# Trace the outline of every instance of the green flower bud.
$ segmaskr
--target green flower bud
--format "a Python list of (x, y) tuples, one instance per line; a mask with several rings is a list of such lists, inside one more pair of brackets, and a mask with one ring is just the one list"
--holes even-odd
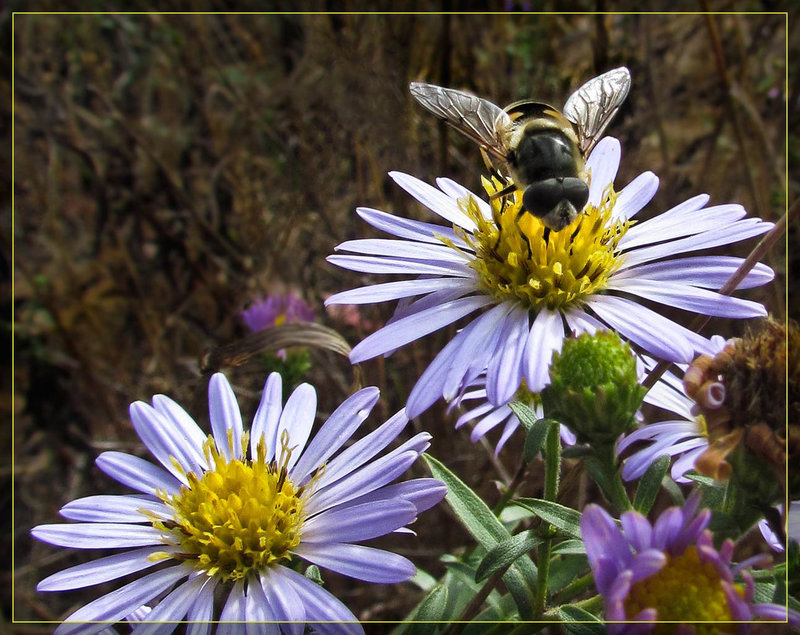
[(561, 353), (554, 355), (550, 370), (551, 384), (541, 393), (545, 416), (559, 421), (568, 427), (576, 434), (579, 443), (588, 443), (598, 446), (611, 446), (621, 434), (634, 425), (634, 416), (641, 403), (646, 391), (638, 382), (635, 360), (628, 345), (622, 342), (615, 333), (603, 331), (594, 335), (584, 334), (577, 338), (565, 340)]

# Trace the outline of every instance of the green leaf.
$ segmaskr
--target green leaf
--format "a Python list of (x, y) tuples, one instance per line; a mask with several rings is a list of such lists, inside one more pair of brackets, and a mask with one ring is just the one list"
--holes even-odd
[(416, 623), (412, 625), (408, 632), (414, 635), (426, 635), (434, 633), (440, 628), (440, 625), (429, 622), (437, 622), (448, 621), (446, 611), (448, 596), (446, 585), (437, 585), (423, 600), (419, 606), (415, 616), (415, 621), (420, 622), (428, 622), (427, 624), (421, 623)]
[(512, 503), (529, 509), (537, 515), (538, 517), (556, 527), (572, 537), (580, 539), (581, 535), (580, 526), (581, 513), (577, 511), (554, 502), (539, 499), (529, 498), (522, 498), (511, 501)]
[(422, 590), (428, 593), (436, 586), (437, 582), (435, 578), (424, 570), (417, 568), (416, 574), (411, 578), (410, 582), (414, 584)]
[(524, 449), (524, 461), (529, 462), (538, 455), (550, 429), (554, 421), (550, 419), (539, 419), (534, 425), (528, 433), (526, 437)]
[(539, 419), (533, 409), (525, 403), (513, 401), (509, 403), (509, 406), (526, 431), (530, 431)]
[(701, 475), (694, 473), (689, 473), (684, 476), (690, 480), (697, 483), (702, 493), (701, 506), (706, 507), (716, 512), (721, 510), (725, 500), (726, 484), (720, 481)]
[[(447, 502), (467, 530), (480, 545), (488, 551), (498, 544), (511, 538), (510, 534), (485, 503), (461, 480), (439, 461), (427, 454), (422, 455), (434, 477), (443, 481), (448, 486)], [(533, 614), (533, 590), (536, 586), (537, 572), (536, 567), (529, 557), (521, 557), (513, 564), (502, 578), (515, 600), (522, 619), (531, 619)]]
[(589, 572), (590, 568), (587, 557), (583, 554), (576, 555), (563, 555), (555, 557), (551, 557), (550, 570), (550, 574), (548, 580), (548, 593), (552, 595), (561, 591), (566, 587)]
[(602, 621), (592, 614), (574, 605), (565, 605), (558, 608), (558, 611), (566, 631), (572, 635), (606, 635), (606, 628)]
[(633, 503), (634, 509), (646, 515), (651, 508), (661, 487), (661, 484), (669, 467), (671, 460), (670, 456), (665, 455), (660, 457), (653, 462), (639, 481)]
[(584, 554), (586, 553), (585, 546), (582, 540), (565, 540), (552, 548), (551, 554), (555, 555), (558, 554), (569, 555)]
[(475, 574), (476, 581), (481, 582), (499, 570), (509, 567), (515, 560), (527, 553), (544, 540), (528, 532), (524, 532), (513, 536), (508, 540), (500, 543), (490, 550), (480, 563)]
[(674, 505), (679, 506), (683, 506), (685, 499), (682, 491), (678, 485), (672, 479), (666, 479), (661, 483), (664, 489), (670, 497)]

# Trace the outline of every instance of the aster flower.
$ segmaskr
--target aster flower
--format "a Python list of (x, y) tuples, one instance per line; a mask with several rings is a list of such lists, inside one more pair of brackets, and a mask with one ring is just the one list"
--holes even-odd
[[(704, 509), (698, 513), (699, 492), (694, 492), (682, 508), (674, 507), (665, 511), (653, 525), (638, 512), (628, 511), (621, 515), (621, 529), (607, 512), (597, 505), (587, 505), (581, 518), (581, 531), (597, 589), (604, 599), (606, 620), (610, 622), (634, 621), (640, 624), (608, 624), (611, 635), (650, 632), (656, 621), (672, 621), (682, 623), (686, 629), (694, 622), (714, 622), (766, 620), (786, 620), (795, 625), (800, 624), (800, 615), (782, 606), (754, 603), (754, 581), (747, 568), (770, 559), (762, 554), (734, 566), (731, 561), (735, 544), (727, 539), (719, 550), (714, 547), (711, 532), (706, 529), (711, 516), (710, 510)], [(744, 631), (747, 625), (739, 624), (738, 631)]]
[[(613, 185), (620, 162), (620, 142), (608, 137), (599, 142), (586, 162), (591, 176), (589, 200), (578, 221), (565, 231), (551, 232), (530, 213), (516, 219), (521, 208), (521, 193), (487, 203), (450, 179), (437, 179), (438, 189), (408, 175), (394, 172), (389, 175), (416, 199), (452, 225), (446, 226), (405, 219), (374, 209), (360, 207), (357, 212), (366, 222), (400, 240), (370, 239), (347, 241), (336, 248), (351, 254), (329, 256), (331, 263), (358, 272), (414, 276), (410, 279), (373, 285), (339, 293), (326, 300), (328, 304), (358, 304), (400, 299), (392, 321), (357, 345), (350, 354), (351, 362), (358, 363), (389, 352), (476, 312), (481, 312), (451, 340), (432, 362), (410, 394), (406, 412), (415, 417), (440, 397), (451, 400), (485, 368), (487, 399), (496, 406), (509, 401), (524, 380), (529, 391), (540, 392), (548, 381), (548, 368), (553, 351), (559, 351), (567, 330), (577, 335), (592, 327), (607, 326), (655, 357), (683, 363), (709, 348), (708, 340), (639, 303), (642, 299), (706, 315), (741, 318), (766, 315), (760, 304), (715, 293), (742, 262), (740, 258), (713, 256), (674, 257), (743, 240), (767, 232), (773, 223), (744, 218), (746, 210), (734, 204), (706, 207), (708, 195), (697, 196), (650, 220), (634, 225), (633, 218), (651, 200), (659, 184), (656, 175), (646, 171), (617, 193)], [(755, 287), (772, 279), (772, 270), (759, 264), (739, 287)], [(483, 181), (489, 195), (501, 189), (500, 183)]]
[[(508, 405), (514, 401), (526, 403), (533, 409), (539, 419), (543, 416), (543, 409), (538, 395), (532, 395), (523, 387), (507, 402), (497, 405), (492, 404), (487, 398), (486, 383), (486, 377), (483, 373), (468, 387), (451, 402), (448, 412), (457, 407), (461, 407), (465, 409), (455, 423), (456, 430), (468, 423), (473, 423), (470, 440), (474, 443), (497, 427), (502, 426), (501, 434), (495, 448), (496, 456), (520, 425), (519, 420)], [(560, 427), (560, 436), (563, 443), (567, 445), (575, 445), (576, 437), (563, 423)], [(467, 402), (474, 402), (467, 407)]]
[[(439, 502), (446, 492), (442, 482), (427, 477), (390, 485), (428, 448), (430, 435), (422, 432), (380, 458), (375, 458), (406, 426), (408, 419), (402, 411), (368, 435), (338, 453), (369, 414), (378, 399), (378, 389), (370, 387), (353, 394), (334, 411), (313, 439), (309, 439), (316, 412), (316, 392), (309, 384), (301, 384), (282, 405), (280, 375), (269, 376), (249, 434), (243, 431), (242, 418), (232, 389), (223, 374), (215, 374), (209, 383), (209, 406), (212, 435), (207, 436), (180, 406), (163, 395), (154, 396), (152, 405), (137, 401), (130, 406), (131, 420), (142, 441), (160, 465), (120, 452), (105, 452), (97, 458), (98, 467), (119, 482), (140, 493), (120, 496), (90, 496), (67, 503), (60, 514), (76, 523), (40, 525), (31, 530), (35, 538), (59, 546), (87, 549), (124, 549), (119, 553), (66, 569), (39, 582), (38, 591), (59, 591), (90, 586), (163, 565), (77, 610), (57, 629), (57, 633), (96, 633), (107, 627), (104, 623), (82, 624), (87, 621), (116, 622), (149, 604), (153, 610), (137, 612), (137, 618), (148, 622), (190, 620), (189, 633), (209, 633), (208, 620), (248, 622), (291, 621), (282, 630), (301, 633), (305, 622), (324, 621), (351, 622), (334, 626), (313, 625), (320, 632), (362, 632), (353, 614), (325, 589), (287, 566), (295, 557), (348, 576), (371, 582), (395, 583), (407, 580), (416, 573), (414, 565), (403, 556), (355, 543), (403, 529), (422, 511)], [(227, 597), (220, 615), (213, 616), (213, 598), (219, 588)], [(221, 625), (217, 632), (231, 632), (234, 627)], [(166, 625), (158, 632), (171, 632), (175, 626)]]
[[(634, 480), (643, 476), (652, 463), (663, 456), (678, 457), (671, 467), (671, 476), (676, 482), (683, 483), (692, 482), (684, 474), (694, 469), (696, 460), (708, 449), (709, 443), (707, 430), (704, 417), (696, 411), (695, 402), (686, 395), (682, 380), (667, 370), (643, 398), (645, 402), (676, 414), (679, 418), (645, 425), (621, 438), (616, 447), (618, 457), (637, 442), (648, 442), (648, 444), (630, 455), (625, 461), (621, 475), (624, 480)], [(725, 339), (715, 335), (711, 340), (713, 349), (721, 350)], [(646, 359), (645, 366), (651, 369), (656, 365), (652, 359)]]
[(315, 316), (314, 310), (297, 294), (293, 292), (283, 294), (270, 294), (260, 300), (254, 302), (240, 314), (245, 324), (251, 332), (257, 332), (277, 325), (300, 322), (310, 322), (314, 320)]

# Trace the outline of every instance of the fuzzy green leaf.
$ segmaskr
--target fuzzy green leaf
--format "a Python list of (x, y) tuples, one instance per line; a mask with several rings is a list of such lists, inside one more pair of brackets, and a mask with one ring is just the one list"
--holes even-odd
[(639, 481), (633, 503), (634, 509), (640, 512), (644, 515), (648, 513), (654, 503), (670, 464), (671, 457), (666, 455), (660, 457), (652, 463)]
[(530, 551), (543, 540), (527, 531), (513, 536), (509, 539), (500, 543), (490, 550), (480, 563), (475, 574), (476, 581), (481, 582), (497, 571), (508, 567), (517, 559)]
[[(480, 545), (488, 551), (498, 544), (511, 538), (510, 534), (488, 506), (464, 483), (443, 464), (425, 453), (423, 457), (434, 477), (443, 481), (448, 486), (447, 502), (467, 530)], [(513, 564), (502, 578), (515, 600), (522, 619), (531, 619), (533, 612), (533, 590), (536, 585), (537, 573), (536, 566), (529, 557), (521, 557)]]
[(567, 534), (572, 537), (580, 539), (581, 535), (580, 526), (581, 513), (577, 511), (554, 502), (532, 498), (523, 498), (512, 501), (512, 503), (529, 509), (544, 521), (553, 525)]

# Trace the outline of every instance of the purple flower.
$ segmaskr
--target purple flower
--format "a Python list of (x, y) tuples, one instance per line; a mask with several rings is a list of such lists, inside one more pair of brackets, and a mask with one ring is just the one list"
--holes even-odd
[[(406, 407), (410, 417), (417, 416), (440, 398), (450, 401), (485, 369), (487, 398), (494, 406), (509, 402), (523, 382), (535, 394), (549, 382), (548, 369), (553, 352), (559, 350), (567, 333), (578, 334), (597, 327), (609, 327), (650, 355), (675, 362), (688, 362), (699, 352), (709, 351), (708, 340), (643, 305), (643, 300), (706, 315), (741, 318), (767, 315), (761, 304), (716, 293), (743, 260), (736, 257), (683, 255), (733, 243), (765, 233), (774, 224), (747, 217), (743, 206), (733, 204), (705, 207), (710, 197), (701, 194), (654, 218), (635, 224), (631, 220), (651, 199), (659, 186), (657, 176), (646, 171), (617, 193), (613, 186), (620, 160), (620, 143), (608, 137), (598, 143), (586, 164), (591, 176), (589, 202), (575, 224), (565, 231), (551, 232), (533, 215), (521, 214), (521, 195), (486, 202), (450, 179), (437, 179), (438, 189), (404, 173), (389, 173), (396, 183), (449, 224), (439, 225), (402, 218), (372, 208), (357, 208), (357, 213), (372, 226), (397, 238), (352, 240), (336, 247), (349, 255), (332, 255), (327, 260), (341, 267), (365, 273), (405, 275), (407, 279), (353, 289), (329, 297), (326, 304), (356, 304), (401, 300), (391, 321), (353, 348), (350, 357), (354, 364), (383, 355), (478, 311), (477, 315), (439, 353), (412, 390)], [(762, 285), (774, 277), (771, 268), (758, 264), (739, 288)], [(501, 187), (486, 180), (488, 194)]]
[[(789, 508), (789, 513), (786, 518), (786, 535), (787, 539), (796, 541), (800, 540), (800, 501), (792, 501)], [(772, 530), (766, 519), (762, 519), (758, 524), (759, 529), (765, 540), (772, 549), (778, 552), (783, 552), (785, 549), (779, 537)], [(777, 510), (779, 514), (783, 514), (783, 505), (778, 505)]]
[[(691, 623), (706, 621), (716, 622), (766, 620), (788, 620), (794, 625), (800, 624), (800, 615), (782, 606), (754, 603), (754, 581), (747, 567), (768, 562), (769, 556), (759, 555), (734, 566), (731, 561), (735, 544), (727, 539), (719, 550), (714, 547), (711, 532), (706, 529), (711, 516), (710, 509), (698, 510), (700, 493), (694, 492), (682, 508), (674, 507), (664, 511), (653, 525), (636, 511), (622, 513), (620, 527), (606, 511), (597, 505), (587, 505), (581, 518), (581, 531), (597, 589), (604, 601), (607, 622), (639, 622), (635, 624), (608, 624), (611, 635), (650, 632), (658, 621), (676, 621), (688, 628)], [(746, 625), (742, 624), (736, 626), (740, 632), (746, 631)]]
[(241, 316), (246, 325), (251, 332), (256, 332), (285, 323), (310, 322), (314, 320), (315, 315), (314, 311), (301, 297), (292, 291), (284, 295), (278, 294), (268, 295), (263, 299), (252, 303), (249, 308), (241, 312)]
[[(197, 621), (187, 632), (210, 633), (210, 619), (226, 622), (289, 621), (282, 630), (302, 634), (304, 622), (337, 621), (335, 633), (363, 632), (350, 610), (320, 586), (286, 565), (297, 558), (367, 582), (399, 583), (415, 574), (415, 566), (403, 556), (357, 543), (396, 531), (405, 532), (418, 513), (440, 502), (447, 490), (439, 480), (423, 478), (392, 484), (428, 448), (430, 435), (421, 433), (376, 459), (406, 426), (408, 420), (402, 410), (367, 436), (344, 448), (378, 400), (378, 388), (366, 388), (346, 399), (310, 439), (316, 415), (316, 390), (302, 383), (282, 405), (280, 375), (271, 374), (249, 432), (245, 432), (235, 394), (223, 374), (214, 374), (209, 385), (209, 406), (212, 435), (207, 436), (179, 404), (160, 394), (149, 403), (133, 402), (130, 417), (139, 437), (160, 465), (120, 452), (103, 452), (96, 464), (111, 477), (139, 493), (129, 495), (84, 497), (66, 504), (60, 514), (76, 523), (37, 525), (31, 532), (35, 538), (59, 546), (83, 549), (123, 549), (120, 553), (66, 569), (39, 582), (38, 591), (59, 591), (87, 587), (167, 564), (79, 608), (57, 629), (56, 633), (98, 633), (107, 625), (85, 621), (115, 622), (129, 616), (136, 621)], [(220, 615), (214, 616), (214, 594), (226, 596)], [(233, 625), (220, 625), (217, 633), (232, 633)], [(335, 632), (321, 623), (313, 627), (320, 632)], [(162, 625), (160, 632), (170, 633), (176, 625)], [(263, 631), (277, 634), (278, 626)]]

